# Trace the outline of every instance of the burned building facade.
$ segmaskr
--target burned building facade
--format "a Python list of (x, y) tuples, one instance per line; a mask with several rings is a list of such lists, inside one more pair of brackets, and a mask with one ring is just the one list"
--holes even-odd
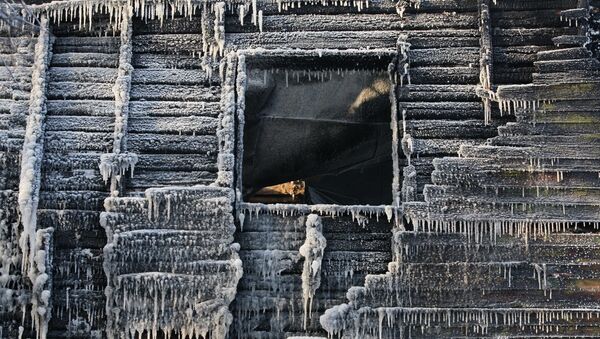
[(35, 1), (26, 4), (2, 3), (0, 90), (0, 249), (1, 267), (0, 338), (525, 338), (600, 338), (600, 61), (600, 2), (593, 0), (404, 0), (310, 1), (83, 0)]

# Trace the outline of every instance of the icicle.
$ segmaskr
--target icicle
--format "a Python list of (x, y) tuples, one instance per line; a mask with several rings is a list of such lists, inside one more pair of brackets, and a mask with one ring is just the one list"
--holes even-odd
[(324, 251), (327, 243), (322, 233), (322, 225), (320, 217), (315, 214), (310, 214), (306, 220), (306, 239), (299, 251), (301, 256), (304, 257), (304, 262), (302, 274), (302, 283), (304, 310), (304, 315), (303, 328), (307, 330), (308, 320), (311, 316), (312, 310), (312, 301), (316, 291), (319, 287), (321, 283), (321, 267)]
[[(44, 126), (46, 111), (46, 78), (48, 67), (48, 61), (50, 45), (48, 19), (43, 15), (40, 21), (40, 30), (35, 50), (32, 78), (32, 86), (29, 107), (29, 112), (23, 145), (21, 160), (21, 168), (18, 199), (21, 222), (23, 229), (18, 242), (22, 252), (22, 273), (31, 272), (35, 263), (35, 251), (38, 247), (36, 231), (37, 225), (37, 210), (39, 198), (41, 164), (43, 155), (43, 144)], [(35, 276), (30, 276), (31, 283), (35, 283)], [(41, 324), (36, 324), (36, 328), (39, 332)], [(44, 334), (42, 339), (46, 338)]]
[(131, 175), (133, 175), (133, 169), (138, 160), (137, 154), (132, 153), (122, 152), (126, 150), (124, 140), (127, 129), (129, 102), (129, 95), (131, 83), (131, 75), (132, 67), (130, 63), (131, 61), (132, 50), (131, 45), (132, 25), (130, 16), (131, 10), (126, 10), (123, 14), (121, 25), (121, 43), (119, 59), (119, 67), (117, 73), (117, 78), (113, 87), (113, 92), (115, 96), (115, 120), (113, 136), (113, 152), (101, 155), (101, 160), (99, 165), (101, 174), (105, 183), (110, 179), (111, 190), (112, 194), (118, 193), (118, 185), (119, 179), (126, 171), (131, 170)]
[(239, 8), (239, 19), (241, 26), (244, 26), (245, 8), (245, 6), (244, 5), (240, 5)]
[(260, 10), (258, 12), (258, 20), (259, 32), (263, 33), (263, 12), (264, 11)]

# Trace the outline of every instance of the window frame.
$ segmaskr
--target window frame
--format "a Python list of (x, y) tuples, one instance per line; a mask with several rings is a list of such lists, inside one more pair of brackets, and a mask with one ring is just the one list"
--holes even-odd
[[(400, 146), (397, 91), (400, 87), (392, 73), (396, 70), (398, 50), (391, 48), (381, 48), (379, 49), (314, 49), (310, 50), (290, 49), (241, 49), (236, 52), (237, 60), (235, 71), (234, 91), (236, 96), (235, 111), (235, 141), (234, 154), (236, 163), (234, 177), (234, 184), (237, 218), (242, 225), (246, 213), (250, 214), (254, 213), (258, 214), (262, 211), (286, 215), (300, 215), (310, 213), (317, 213), (323, 215), (337, 216), (342, 214), (351, 215), (354, 220), (359, 219), (361, 212), (367, 217), (383, 214), (387, 216), (390, 221), (393, 217), (398, 225), (401, 218), (400, 209), (401, 205), (400, 158)], [(392, 132), (392, 167), (393, 178), (391, 183), (392, 189), (392, 203), (388, 205), (368, 205), (306, 204), (285, 204), (279, 203), (271, 204), (247, 202), (243, 200), (242, 188), (243, 158), (244, 151), (243, 142), (245, 123), (245, 97), (247, 78), (247, 60), (274, 57), (289, 57), (298, 58), (319, 56), (390, 58), (390, 63), (387, 70), (390, 75), (392, 85), (390, 91), (391, 116), (390, 125)]]

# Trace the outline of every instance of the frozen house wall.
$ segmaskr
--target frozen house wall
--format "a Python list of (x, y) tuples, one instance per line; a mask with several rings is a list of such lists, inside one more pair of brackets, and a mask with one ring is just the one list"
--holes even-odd
[(56, 36), (49, 70), (48, 93), (45, 140), (38, 217), (39, 224), (55, 228), (54, 311), (51, 328), (78, 333), (80, 328), (96, 332), (104, 326), (104, 288), (106, 281), (102, 274), (102, 248), (105, 244), (106, 235), (99, 222), (100, 213), (103, 209), (103, 201), (109, 194), (99, 168), (101, 154), (111, 151), (112, 145), (115, 103), (112, 89), (117, 76), (120, 42), (119, 37), (99, 37), (91, 34), (87, 36)]
[[(293, 1), (202, 4), (175, 0), (174, 5), (186, 14), (164, 17), (159, 3), (149, 2), (145, 10), (128, 13), (122, 3), (111, 2), (104, 14), (88, 15), (102, 0), (59, 3), (49, 19), (48, 44), (39, 44), (36, 33), (1, 30), (0, 129), (2, 287), (0, 314), (2, 338), (99, 338), (128, 338), (136, 332), (159, 337), (165, 333), (240, 338), (324, 337), (337, 334), (347, 338), (448, 337), (598, 336), (597, 266), (598, 184), (598, 62), (587, 51), (597, 45), (597, 24), (586, 21), (598, 17), (598, 1), (437, 0), (302, 4)], [(403, 155), (398, 162), (404, 173), (404, 203), (399, 210), (393, 207), (285, 206), (242, 204), (235, 193), (234, 128), (243, 78), (237, 71), (244, 54), (259, 54), (268, 49), (292, 53), (299, 48), (316, 56), (348, 49), (397, 54), (395, 71), (398, 138)], [(323, 230), (306, 237), (306, 216), (318, 214)], [(43, 153), (22, 153), (26, 132), (40, 131), (24, 149), (43, 149)], [(17, 199), (28, 192), (39, 199), (36, 210)], [(34, 211), (36, 218), (23, 219), (23, 211)], [(34, 53), (37, 43), (47, 56)], [(133, 14), (128, 23), (121, 14)]]
[[(416, 182), (405, 181), (405, 189), (416, 184), (414, 195), (404, 200), (423, 200), (423, 186), (431, 183), (434, 158), (456, 154), (461, 144), (477, 144), (497, 134), (496, 127), (512, 119), (494, 107), (490, 113), (490, 121), (486, 121), (483, 104), (476, 92), (477, 85), (481, 84), (480, 52), (486, 47), (480, 38), (481, 32), (477, 1), (463, 1), (451, 4), (444, 1), (425, 1), (419, 2), (401, 1), (404, 27), (402, 34), (406, 34), (409, 45), (406, 64), (412, 85), (399, 88), (399, 120), (403, 122), (405, 135), (402, 148), (406, 156), (411, 158), (411, 167), (404, 168), (407, 175), (414, 171)], [(488, 41), (491, 45), (490, 81), (492, 85), (525, 83), (530, 82), (536, 52), (553, 47), (552, 38), (572, 31), (576, 28), (565, 27), (557, 14), (557, 10), (572, 8), (576, 1), (549, 2), (545, 1), (499, 1), (495, 4), (490, 1)]]

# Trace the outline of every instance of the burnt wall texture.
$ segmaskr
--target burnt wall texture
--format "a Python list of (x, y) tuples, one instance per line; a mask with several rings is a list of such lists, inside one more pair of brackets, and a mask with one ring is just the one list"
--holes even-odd
[[(0, 28), (0, 180), (1, 338), (154, 338), (158, 337), (247, 338), (338, 337), (349, 338), (446, 338), (599, 337), (599, 299), (599, 131), (600, 65), (598, 53), (600, 3), (595, 0), (469, 0), (465, 1), (407, 0), (344, 3), (252, 2), (203, 3), (190, 1), (109, 4), (76, 2), (35, 7), (33, 26)], [(400, 197), (389, 206), (269, 205), (243, 203), (240, 190), (246, 58), (288, 56), (308, 54), (306, 64), (322, 62), (335, 68), (352, 68), (342, 61), (346, 52), (394, 58), (390, 67), (395, 182), (389, 182)], [(23, 218), (30, 211), (36, 218)]]

